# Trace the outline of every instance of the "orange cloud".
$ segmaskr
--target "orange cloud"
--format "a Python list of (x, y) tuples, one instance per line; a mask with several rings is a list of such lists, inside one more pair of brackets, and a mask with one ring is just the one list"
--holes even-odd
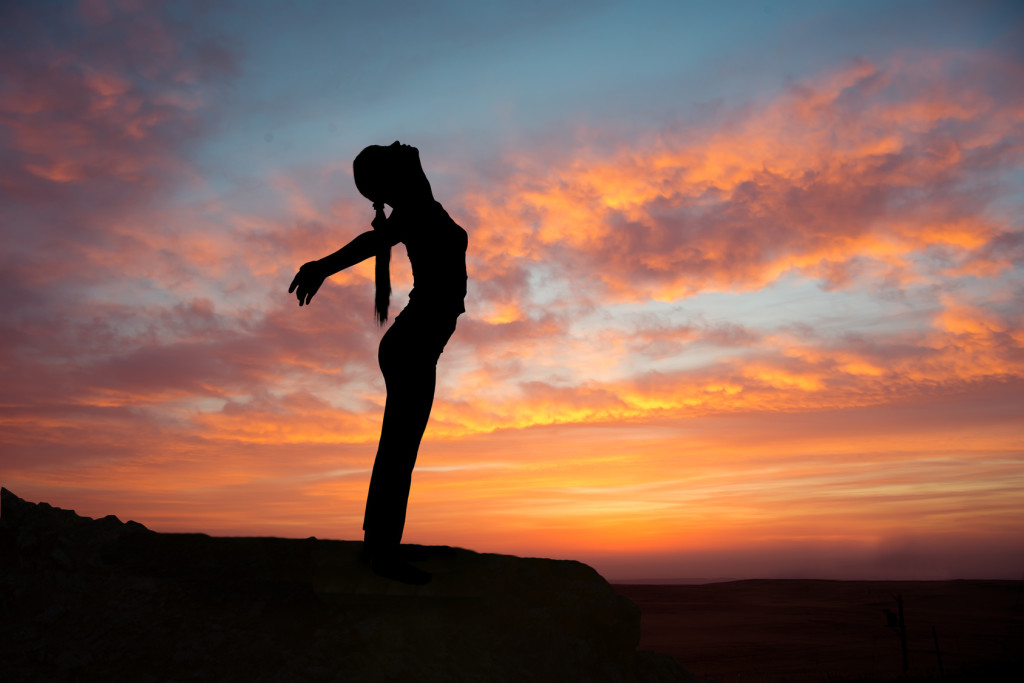
[(948, 55), (877, 65), (862, 61), (824, 77), (793, 85), (782, 97), (720, 123), (707, 123), (677, 135), (660, 134), (608, 153), (575, 148), (563, 162), (541, 169), (525, 159), (493, 200), (484, 190), (469, 194), (462, 203), (478, 229), (473, 238), (479, 276), (486, 277), (514, 268), (514, 258), (542, 262), (558, 260), (576, 281), (618, 300), (674, 300), (708, 290), (755, 291), (790, 271), (835, 280), (836, 269), (849, 270), (855, 259), (886, 269), (906, 281), (929, 275), (910, 261), (923, 250), (943, 245), (956, 261), (966, 261), (1006, 231), (1000, 216), (984, 210), (985, 195), (975, 194), (980, 176), (998, 184), (997, 164), (1019, 165), (1024, 104), (1017, 67), (983, 55)]
[[(830, 543), (877, 550), (906, 536), (934, 537), (948, 527), (1004, 536), (1020, 512), (1019, 408), (1024, 342), (1018, 279), (1024, 244), (1004, 171), (1019, 169), (1024, 113), (1018, 68), (978, 53), (856, 64), (789, 87), (781, 96), (615, 144), (565, 146), (507, 154), (506, 172), (456, 180), (442, 202), (470, 232), (470, 309), (440, 362), (438, 397), (417, 472), (409, 539), (508, 552), (592, 555)], [(334, 250), (369, 225), (367, 202), (336, 190), (351, 185), (349, 162), (304, 168), (194, 203), (156, 201), (160, 192), (189, 182), (209, 190), (181, 151), (200, 136), (210, 108), (204, 74), (230, 72), (230, 58), (190, 48), (144, 9), (131, 26), (116, 5), (86, 3), (80, 15), (105, 36), (131, 30), (125, 59), (139, 59), (138, 71), (120, 62), (76, 70), (47, 39), (20, 59), (0, 59), (6, 80), (0, 122), (13, 133), (0, 179), (22, 231), (0, 276), (5, 293), (0, 401), (5, 485), (30, 498), (73, 492), (83, 514), (119, 513), (165, 529), (356, 537), (383, 401), (372, 323), (372, 264), (364, 264), (328, 282), (310, 309), (299, 309), (285, 291), (296, 266)], [(816, 282), (807, 312), (765, 320), (759, 309), (788, 304), (790, 282)], [(857, 325), (845, 323), (841, 295), (860, 296), (888, 319)], [(412, 284), (400, 248), (393, 257), (396, 290)], [(746, 297), (749, 318), (722, 303), (725, 295)]]

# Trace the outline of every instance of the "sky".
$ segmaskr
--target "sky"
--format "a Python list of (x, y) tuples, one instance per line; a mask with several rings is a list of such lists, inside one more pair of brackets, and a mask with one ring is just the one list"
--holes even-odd
[[(1024, 578), (1024, 6), (1014, 2), (182, 2), (44, 1), (0, 4), (0, 484), (22, 497), (96, 516), (115, 514), (159, 531), (358, 540), (385, 394), (376, 359), (372, 259), (333, 277), (305, 309), (286, 290), (299, 265), (332, 252), (369, 227), (374, 211), (351, 182), (351, 160), (365, 145), (400, 141), (417, 146), (436, 197), (469, 235), (467, 311), (438, 363), (438, 392), (415, 472), (405, 541), (585, 561), (611, 580), (671, 578), (805, 578), (868, 579)], [(404, 305), (413, 278), (401, 245), (392, 253), (393, 311)]]

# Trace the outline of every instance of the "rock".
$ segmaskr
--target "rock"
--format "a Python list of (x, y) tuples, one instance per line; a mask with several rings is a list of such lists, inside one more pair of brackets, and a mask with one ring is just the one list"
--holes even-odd
[[(121, 523), (114, 515), (95, 520), (44, 504), (29, 504), (3, 488), (0, 504), (0, 545), (3, 549), (0, 660), (5, 662), (5, 680), (184, 680), (195, 678), (224, 681), (574, 681), (643, 682), (696, 680), (670, 656), (639, 650), (640, 609), (614, 591), (593, 569), (579, 562), (478, 553), (458, 548), (409, 546), (410, 552), (427, 557), (416, 564), (434, 575), (426, 586), (409, 586), (375, 576), (361, 559), (361, 542), (273, 538), (216, 538), (201, 534), (157, 534), (135, 522)], [(46, 623), (42, 638), (24, 627), (31, 623)]]

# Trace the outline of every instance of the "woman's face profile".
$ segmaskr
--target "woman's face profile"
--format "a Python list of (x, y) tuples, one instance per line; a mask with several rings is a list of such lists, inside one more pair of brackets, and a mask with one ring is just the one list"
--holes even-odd
[(372, 202), (389, 204), (393, 207), (395, 203), (414, 192), (419, 183), (426, 180), (419, 159), (419, 151), (416, 147), (396, 141), (390, 145), (386, 146), (373, 145), (366, 148), (357, 156), (353, 166), (355, 182), (360, 193)]
[(419, 158), (419, 149), (407, 144), (403, 144), (397, 140), (389, 146), (385, 148), (390, 156), (389, 163), (393, 168), (395, 178), (406, 182), (423, 173)]

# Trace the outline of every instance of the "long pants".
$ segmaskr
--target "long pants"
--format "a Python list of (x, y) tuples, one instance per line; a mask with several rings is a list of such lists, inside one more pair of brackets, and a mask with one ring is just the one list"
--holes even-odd
[(379, 348), (378, 359), (385, 381), (387, 394), (380, 439), (369, 486), (363, 525), (366, 546), (373, 552), (386, 552), (397, 549), (403, 533), (411, 484), (411, 478), (419, 446), (430, 415), (436, 385), (436, 365), (441, 352), (454, 331), (457, 316), (437, 314), (410, 306), (400, 313), (382, 339)]

